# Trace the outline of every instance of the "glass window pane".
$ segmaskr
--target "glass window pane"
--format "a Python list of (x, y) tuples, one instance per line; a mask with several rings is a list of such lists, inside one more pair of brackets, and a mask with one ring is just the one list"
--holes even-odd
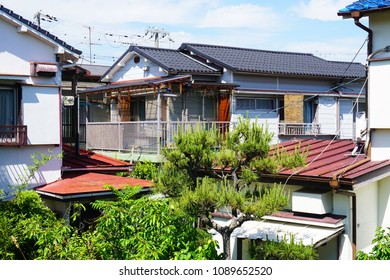
[(274, 109), (274, 100), (272, 99), (256, 99), (256, 110), (270, 110)]
[(16, 117), (16, 95), (14, 90), (12, 89), (4, 89), (0, 88), (0, 125), (16, 125), (17, 118)]
[(238, 98), (237, 101), (237, 110), (254, 110), (255, 108), (255, 99), (250, 99)]

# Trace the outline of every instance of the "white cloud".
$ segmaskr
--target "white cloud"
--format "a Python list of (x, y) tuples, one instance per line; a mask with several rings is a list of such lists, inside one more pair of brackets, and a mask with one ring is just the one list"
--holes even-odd
[(205, 15), (200, 24), (201, 27), (235, 28), (267, 29), (279, 27), (279, 22), (277, 14), (273, 12), (271, 8), (250, 4), (243, 4), (239, 5), (235, 5), (225, 6), (214, 9), (208, 10)]
[(294, 13), (301, 17), (311, 19), (325, 21), (341, 20), (341, 17), (337, 15), (337, 11), (353, 2), (350, 0), (311, 0), (307, 1), (301, 1), (298, 6), (292, 9)]
[(65, 1), (57, 0), (41, 0), (37, 1), (23, 0), (16, 1), (14, 0), (2, 0), (3, 5), (29, 19), (32, 19), (33, 15), (40, 10), (56, 17), (87, 24), (93, 24), (100, 23), (98, 25), (128, 22), (138, 22), (157, 23), (172, 24), (189, 23), (197, 21), (197, 17), (192, 14), (195, 12), (201, 12), (204, 7), (216, 5), (220, 1), (216, 0), (199, 0), (195, 1), (175, 0), (162, 0), (158, 1), (148, 0), (127, 0), (129, 1), (117, 0), (104, 1), (100, 0), (69, 0)]
[(295, 52), (299, 52), (310, 53), (319, 57), (329, 60), (342, 61), (351, 62), (355, 58), (354, 62), (359, 62), (365, 64), (367, 55), (367, 48), (365, 44), (359, 52), (359, 50), (362, 45), (365, 41), (360, 41), (359, 42), (360, 38), (352, 37), (343, 37), (345, 38), (334, 39), (331, 41), (310, 41), (290, 43), (286, 46), (286, 50)]

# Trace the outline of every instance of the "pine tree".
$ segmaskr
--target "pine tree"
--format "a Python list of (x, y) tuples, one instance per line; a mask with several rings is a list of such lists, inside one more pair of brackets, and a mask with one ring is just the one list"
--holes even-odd
[[(288, 197), (281, 186), (265, 186), (259, 183), (259, 178), (263, 172), (274, 173), (285, 167), (292, 168), (304, 165), (305, 159), (305, 154), (298, 150), (288, 154), (281, 149), (271, 150), (270, 144), (274, 135), (268, 132), (268, 128), (248, 119), (240, 119), (237, 125), (230, 131), (223, 133), (216, 127), (209, 129), (199, 126), (192, 128), (181, 128), (174, 139), (174, 146), (162, 150), (166, 159), (160, 172), (157, 190), (167, 196), (176, 197), (177, 204), (187, 212), (198, 217), (199, 221), (198, 225), (206, 230), (211, 228), (222, 234), (225, 259), (230, 259), (230, 237), (234, 229), (242, 225), (246, 220), (259, 219), (264, 215), (269, 214), (286, 206), (288, 202)], [(230, 221), (224, 225), (219, 224), (214, 221), (212, 214), (222, 209), (229, 209)], [(180, 180), (175, 180), (176, 176)]]

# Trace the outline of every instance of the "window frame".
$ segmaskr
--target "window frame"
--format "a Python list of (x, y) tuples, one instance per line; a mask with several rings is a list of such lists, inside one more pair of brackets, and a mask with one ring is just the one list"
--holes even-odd
[[(259, 111), (266, 112), (271, 111), (276, 109), (276, 98), (272, 97), (237, 97), (236, 100), (236, 111)], [(254, 107), (252, 108), (239, 108), (238, 103), (239, 100), (254, 100)], [(261, 101), (271, 101), (272, 105), (271, 107), (267, 108), (258, 108), (258, 102), (260, 102)]]

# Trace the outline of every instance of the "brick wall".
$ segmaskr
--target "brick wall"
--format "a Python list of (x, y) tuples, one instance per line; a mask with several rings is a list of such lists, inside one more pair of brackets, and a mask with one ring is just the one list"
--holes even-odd
[(301, 95), (291, 94), (293, 95), (285, 95), (284, 98), (284, 103), (285, 109), (284, 107), (285, 121), (287, 123), (303, 123), (303, 103), (304, 97), (305, 96)]

